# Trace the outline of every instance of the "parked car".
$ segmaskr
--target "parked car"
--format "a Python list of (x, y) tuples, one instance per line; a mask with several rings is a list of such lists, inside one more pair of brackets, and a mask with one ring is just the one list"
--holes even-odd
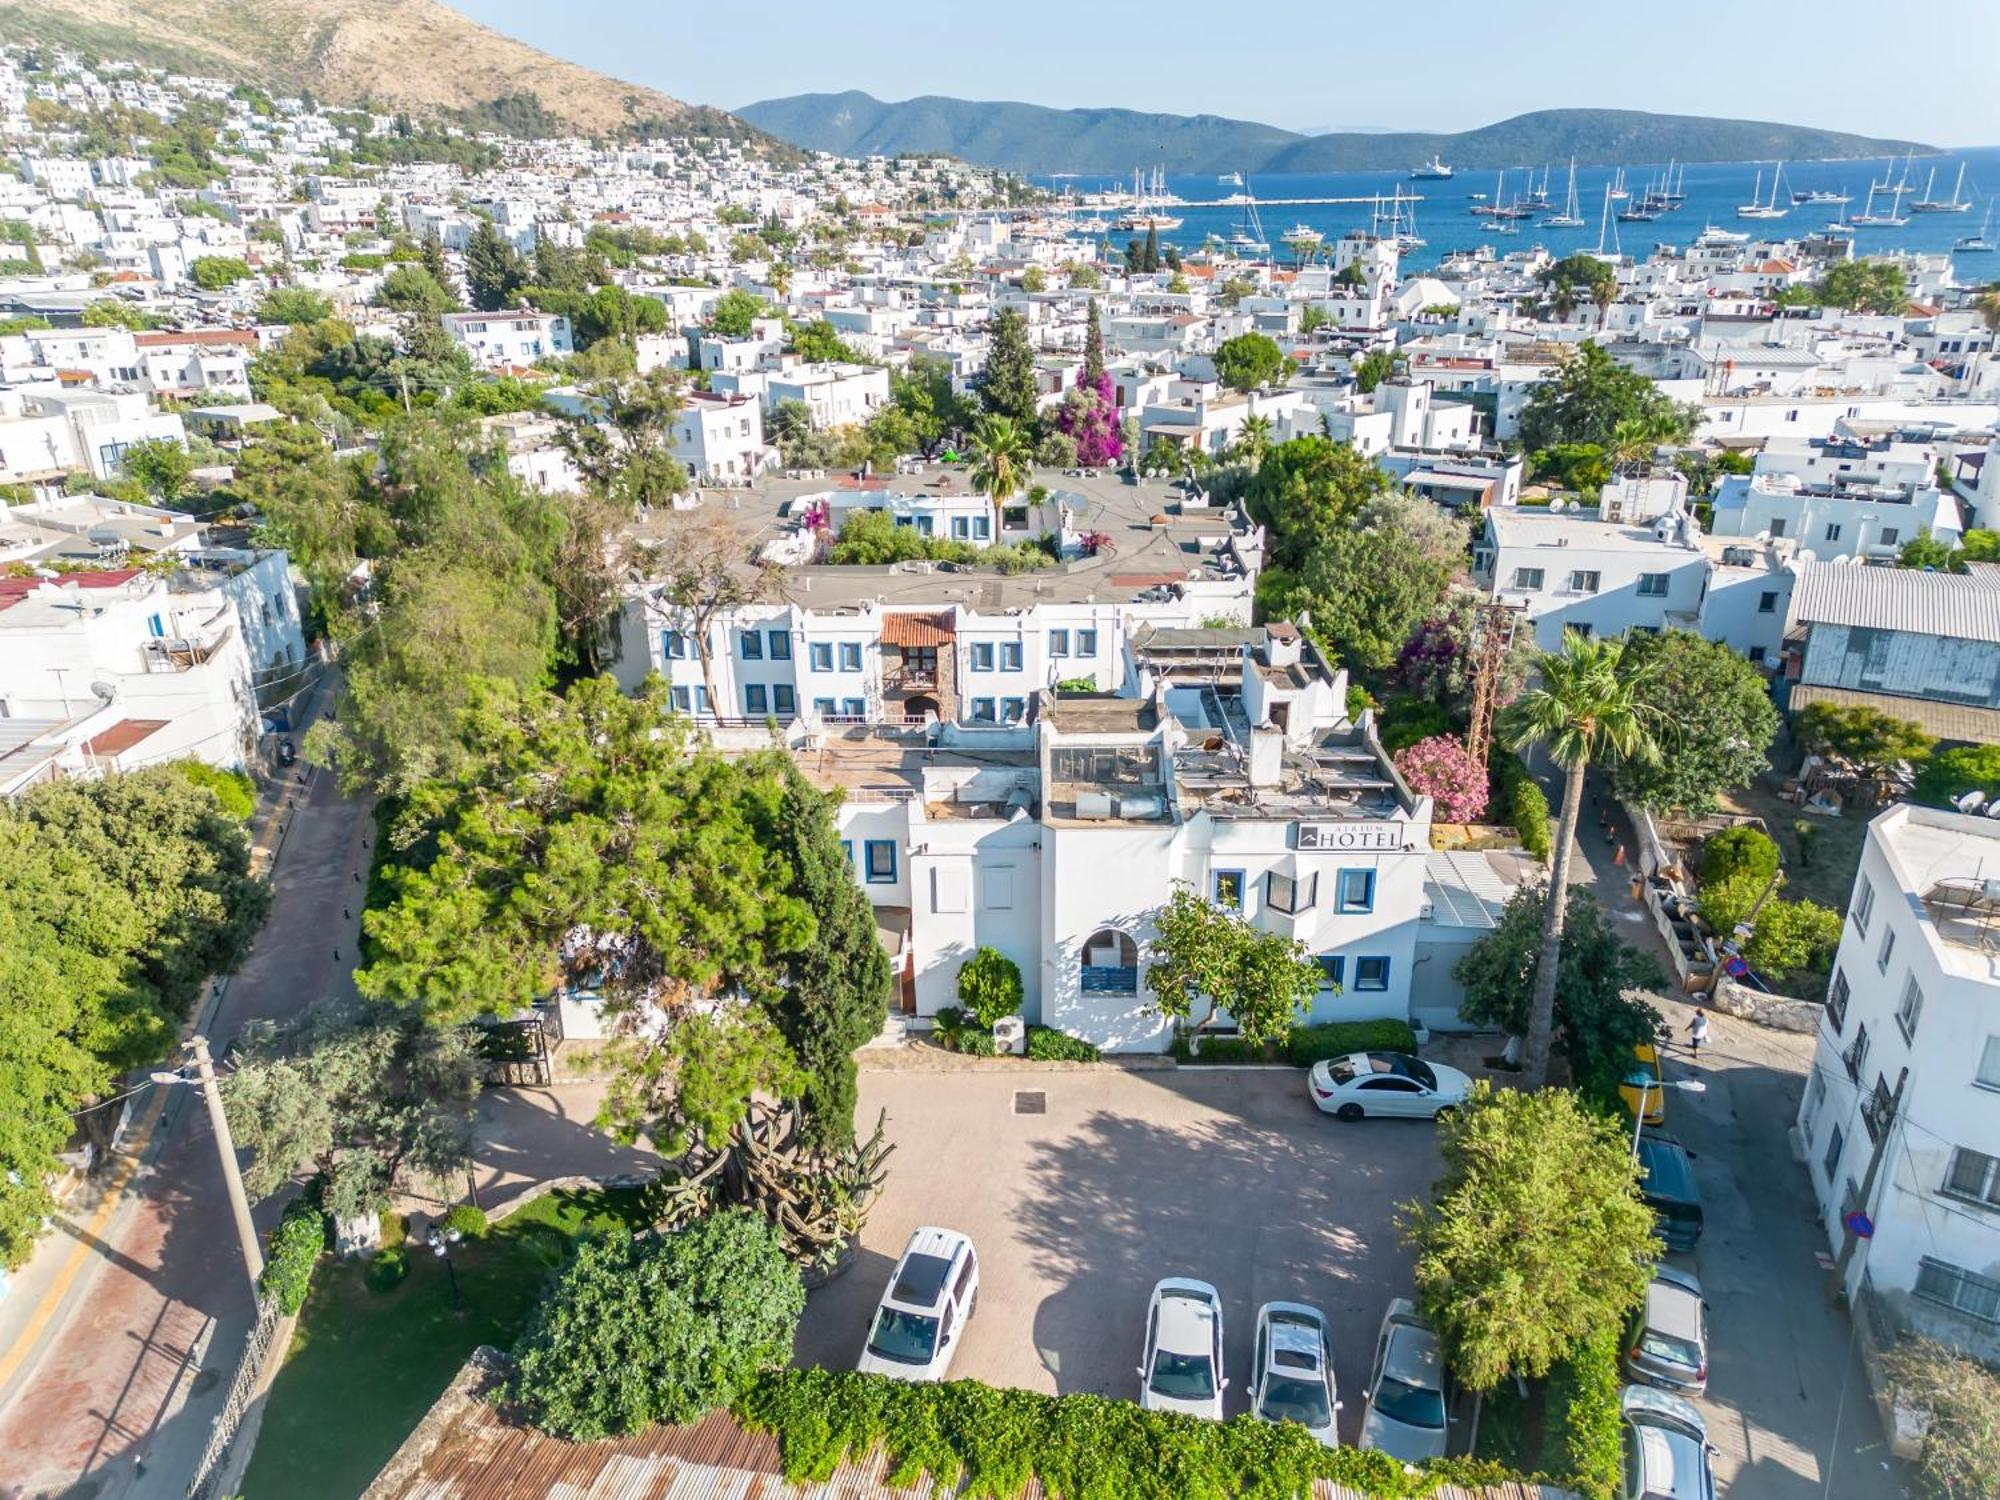
[(1327, 1319), (1321, 1311), (1308, 1304), (1280, 1301), (1265, 1303), (1258, 1311), (1254, 1345), (1250, 1403), (1253, 1416), (1267, 1422), (1294, 1421), (1305, 1427), (1324, 1446), (1338, 1446), (1334, 1415), (1340, 1408), (1336, 1390)]
[(1317, 1108), (1347, 1122), (1374, 1116), (1432, 1118), (1463, 1103), (1470, 1086), (1468, 1076), (1455, 1069), (1397, 1052), (1357, 1052), (1315, 1063), (1309, 1074), (1309, 1092)]
[(1410, 1299), (1392, 1299), (1381, 1325), (1368, 1382), (1359, 1448), (1381, 1450), (1409, 1464), (1444, 1456), (1446, 1450), (1447, 1416), (1441, 1343), (1435, 1330), (1418, 1315)]
[(1665, 1121), (1665, 1089), (1662, 1085), (1662, 1072), (1657, 1048), (1652, 1043), (1638, 1043), (1633, 1046), (1634, 1064), (1627, 1072), (1620, 1086), (1620, 1095), (1630, 1116), (1637, 1116), (1643, 1106), (1645, 1127), (1660, 1127)]
[(1698, 1396), (1705, 1392), (1708, 1370), (1708, 1345), (1704, 1302), (1699, 1279), (1692, 1273), (1675, 1267), (1657, 1266), (1639, 1309), (1635, 1312), (1622, 1365), (1629, 1380)]
[(1150, 1298), (1143, 1360), (1138, 1370), (1141, 1382), (1140, 1403), (1143, 1409), (1178, 1412), (1219, 1421), (1223, 1416), (1223, 1393), (1229, 1383), (1223, 1376), (1223, 1323), (1219, 1292), (1209, 1283), (1187, 1278), (1166, 1278), (1157, 1283)]
[(1644, 1135), (1638, 1145), (1642, 1198), (1654, 1209), (1660, 1236), (1670, 1250), (1686, 1253), (1694, 1251), (1703, 1229), (1703, 1213), (1689, 1153), (1670, 1137)]
[(1714, 1500), (1716, 1493), (1704, 1420), (1695, 1407), (1680, 1397), (1641, 1386), (1625, 1386), (1620, 1395), (1623, 1448), (1621, 1500)]
[(857, 1364), (858, 1371), (918, 1382), (943, 1380), (977, 1303), (980, 1271), (972, 1243), (966, 1236), (950, 1229), (923, 1227), (914, 1231), (881, 1298), (867, 1343)]

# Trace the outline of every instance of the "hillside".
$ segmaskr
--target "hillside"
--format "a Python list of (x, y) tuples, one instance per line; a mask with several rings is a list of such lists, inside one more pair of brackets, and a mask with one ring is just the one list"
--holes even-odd
[(468, 19), (435, 0), (5, 0), (0, 5), (0, 40), (46, 40), (109, 59), (124, 59), (246, 81), (277, 93), (310, 93), (325, 103), (478, 119), (493, 117), (495, 101), (533, 94), (548, 113), (585, 134), (666, 121), (689, 134), (747, 136), (755, 134), (727, 113), (684, 103), (657, 91), (624, 83), (548, 55)]
[(854, 91), (766, 100), (736, 111), (744, 120), (798, 146), (853, 155), (935, 152), (1014, 171), (1124, 173), (1158, 164), (1179, 172), (1383, 170), (1407, 169), (1435, 152), (1455, 167), (1473, 169), (1567, 160), (1573, 153), (1580, 164), (1870, 157), (1933, 149), (1923, 145), (1773, 123), (1652, 114), (1635, 111), (1569, 109), (1534, 112), (1460, 134), (1347, 132), (1311, 137), (1252, 122), (1210, 115), (1178, 116), (1109, 109), (1056, 109), (1020, 103), (971, 101), (931, 96), (889, 103)]

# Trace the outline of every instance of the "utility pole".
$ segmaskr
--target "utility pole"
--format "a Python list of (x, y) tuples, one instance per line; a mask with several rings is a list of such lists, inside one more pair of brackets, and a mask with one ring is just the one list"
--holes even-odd
[(196, 1034), (190, 1042), (200, 1086), (206, 1103), (216, 1141), (243, 1258), (254, 1290), (264, 1270), (264, 1259), (237, 1162), (236, 1151), (218, 1086), (206, 1037)]
[(1507, 653), (1512, 644), (1516, 619), (1515, 610), (1503, 603), (1494, 600), (1478, 608), (1479, 631), (1473, 701), (1467, 738), (1467, 752), (1474, 762), (1483, 768), (1487, 762), (1500, 679)]

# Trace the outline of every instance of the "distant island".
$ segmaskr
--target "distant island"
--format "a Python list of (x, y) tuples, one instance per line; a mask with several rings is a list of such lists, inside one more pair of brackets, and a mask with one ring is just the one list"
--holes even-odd
[(765, 100), (735, 111), (741, 119), (797, 146), (847, 155), (946, 154), (983, 166), (1021, 172), (1125, 173), (1158, 165), (1175, 172), (1311, 172), (1408, 169), (1436, 155), (1455, 169), (1506, 168), (1576, 159), (1580, 165), (1721, 161), (1848, 159), (1934, 152), (1934, 146), (1785, 124), (1605, 109), (1540, 110), (1461, 133), (1353, 131), (1313, 136), (1222, 116), (1153, 114), (1120, 109), (1057, 109), (1023, 103), (974, 101), (932, 96), (891, 103), (851, 91)]

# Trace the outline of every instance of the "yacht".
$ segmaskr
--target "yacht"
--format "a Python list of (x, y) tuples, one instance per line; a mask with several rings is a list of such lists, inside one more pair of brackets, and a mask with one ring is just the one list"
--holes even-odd
[(1992, 223), (1992, 206), (1990, 202), (1981, 228), (1977, 233), (1961, 237), (1955, 241), (1952, 248), (1954, 253), (1994, 253), (1997, 247), (1990, 234)]
[(1293, 244), (1317, 245), (1323, 243), (1324, 236), (1321, 231), (1301, 223), (1292, 227), (1283, 237), (1284, 243)]
[(1439, 154), (1433, 153), (1429, 159), (1409, 172), (1410, 180), (1451, 180), (1454, 176), (1454, 169), (1443, 163)]
[(1874, 206), (1877, 193), (1882, 186), (1871, 181), (1866, 205), (1863, 214), (1850, 216), (1847, 223), (1851, 227), (1886, 228), (1902, 227), (1908, 223), (1907, 217), (1894, 211), (1900, 196), (1894, 188), (1890, 189), (1892, 196), (1891, 212), (1877, 213)]
[(1830, 189), (1802, 190), (1795, 189), (1791, 195), (1794, 205), (1822, 205), (1833, 204), (1844, 205), (1851, 201), (1851, 196), (1842, 191)]
[(1951, 200), (1938, 200), (1933, 196), (1936, 168), (1932, 168), (1924, 196), (1908, 205), (1911, 213), (1939, 214), (1954, 214), (1967, 212), (1972, 205), (1962, 194), (1966, 165), (1961, 161)]
[(1565, 203), (1561, 212), (1552, 214), (1541, 221), (1541, 228), (1581, 228), (1586, 226), (1586, 221), (1580, 216), (1575, 174), (1575, 162), (1572, 156), (1569, 166)]
[(1232, 172), (1218, 175), (1217, 180), (1218, 186), (1227, 186), (1241, 189), (1245, 185), (1240, 172)]
[(1743, 232), (1729, 231), (1712, 225), (1706, 226), (1694, 240), (1694, 245), (1702, 247), (1729, 246), (1741, 245), (1749, 242), (1750, 234)]
[(1778, 207), (1778, 195), (1783, 169), (1781, 164), (1774, 172), (1770, 201), (1766, 202), (1759, 201), (1761, 192), (1761, 168), (1758, 173), (1750, 202), (1738, 206), (1734, 212), (1739, 219), (1770, 220), (1785, 218), (1791, 210)]

